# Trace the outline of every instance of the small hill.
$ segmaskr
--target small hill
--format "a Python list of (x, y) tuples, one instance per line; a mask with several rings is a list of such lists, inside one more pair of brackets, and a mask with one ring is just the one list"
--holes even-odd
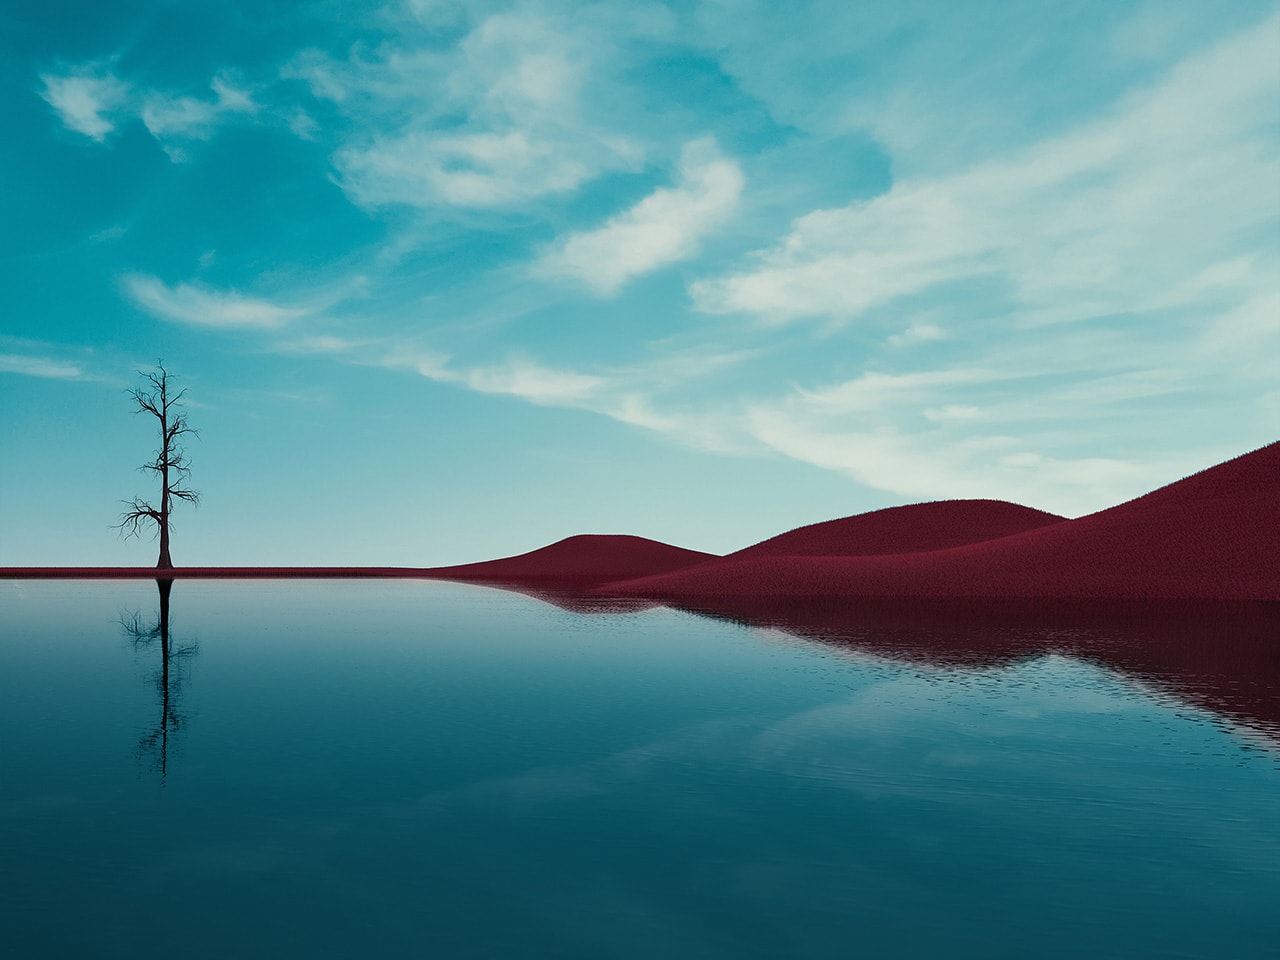
[(940, 501), (888, 508), (845, 518), (807, 525), (776, 536), (727, 555), (731, 558), (775, 556), (867, 556), (935, 551), (1000, 538), (1064, 521), (1064, 517), (1005, 501), (973, 499)]
[(1051, 523), (1001, 538), (927, 552), (850, 556), (733, 555), (682, 571), (608, 586), (610, 594), (682, 602), (715, 597), (929, 597), (1280, 600), (1280, 443), (1274, 443), (1115, 507), (1077, 519)]
[(689, 550), (646, 538), (627, 535), (577, 535), (520, 555), (483, 562), (422, 570), (421, 575), (446, 579), (505, 582), (542, 583), (550, 582), (581, 585), (642, 577), (674, 571), (717, 558), (712, 554)]

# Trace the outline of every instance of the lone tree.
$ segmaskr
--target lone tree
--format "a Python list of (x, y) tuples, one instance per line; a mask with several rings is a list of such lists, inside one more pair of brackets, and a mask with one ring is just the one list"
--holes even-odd
[(190, 474), (189, 461), (181, 442), (183, 437), (196, 434), (182, 409), (181, 401), (186, 393), (185, 389), (174, 391), (162, 361), (158, 361), (155, 372), (138, 371), (145, 384), (128, 392), (136, 405), (135, 413), (146, 412), (157, 419), (161, 442), (153, 460), (142, 465), (139, 470), (160, 476), (161, 492), (158, 507), (138, 497), (124, 502), (127, 508), (116, 526), (124, 537), (138, 536), (147, 523), (154, 523), (159, 539), (159, 556), (156, 569), (168, 569), (173, 567), (170, 554), (170, 517), (174, 500), (183, 500), (197, 505), (199, 494), (186, 486)]

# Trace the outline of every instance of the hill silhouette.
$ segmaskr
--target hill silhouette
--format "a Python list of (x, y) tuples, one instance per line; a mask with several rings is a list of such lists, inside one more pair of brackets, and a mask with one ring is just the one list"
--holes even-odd
[(1009, 502), (996, 500), (948, 500), (895, 507), (800, 527), (730, 554), (730, 558), (773, 556), (866, 556), (933, 551), (1000, 538), (1062, 521), (1064, 517)]
[(700, 598), (733, 597), (979, 597), (1252, 600), (1280, 600), (1280, 443), (1274, 443), (1119, 505), (1078, 519), (1050, 523), (1001, 538), (925, 552), (866, 555), (759, 555), (747, 551), (681, 571), (608, 585), (614, 595), (682, 603)]
[(576, 535), (523, 554), (489, 561), (420, 570), (418, 575), (446, 579), (519, 583), (581, 585), (639, 578), (673, 571), (717, 558), (711, 554), (685, 549), (642, 537), (626, 535)]

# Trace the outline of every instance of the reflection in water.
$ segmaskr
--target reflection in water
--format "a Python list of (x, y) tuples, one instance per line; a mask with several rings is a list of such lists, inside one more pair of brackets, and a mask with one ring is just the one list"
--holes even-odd
[(851, 600), (840, 603), (806, 601), (778, 602), (746, 599), (712, 602), (688, 611), (744, 624), (779, 629), (802, 638), (897, 659), (937, 664), (996, 665), (1049, 654), (1063, 655), (1105, 666), (1280, 741), (1280, 604), (1265, 602), (1164, 602), (1036, 600), (921, 601), (917, 600)]
[[(1107, 667), (1280, 741), (1280, 603), (1261, 601), (1162, 601), (997, 599), (795, 599), (706, 598), (697, 603), (670, 604), (687, 612), (749, 626), (777, 629), (802, 639), (900, 660), (938, 665), (988, 666), (1012, 663), (1048, 654), (1068, 656)], [(578, 613), (610, 613), (656, 606), (655, 602), (627, 598), (613, 602), (596, 590), (590, 593), (543, 584), (493, 584), (501, 588), (518, 592)]]
[(168, 754), (170, 735), (177, 732), (186, 719), (178, 710), (183, 679), (177, 667), (180, 662), (198, 653), (198, 645), (194, 642), (178, 644), (170, 636), (170, 599), (173, 579), (157, 579), (159, 598), (159, 609), (155, 622), (147, 626), (138, 612), (125, 613), (120, 620), (124, 633), (133, 641), (135, 649), (152, 648), (158, 641), (160, 652), (161, 665), (153, 678), (157, 691), (160, 711), (158, 721), (140, 737), (138, 748), (139, 757), (148, 756), (152, 757), (151, 768), (160, 772), (162, 785), (167, 777)]

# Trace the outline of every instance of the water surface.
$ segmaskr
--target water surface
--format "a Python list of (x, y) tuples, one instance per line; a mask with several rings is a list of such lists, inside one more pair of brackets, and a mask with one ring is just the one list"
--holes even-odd
[[(1055, 652), (1010, 627), (999, 639), (999, 656), (965, 657), (903, 654), (900, 635), (875, 622), (837, 643), (665, 609), (581, 614), (513, 593), (435, 582), (177, 582), (163, 631), (153, 582), (9, 582), (0, 588), (0, 950), (19, 957), (507, 957), (634, 958), (979, 957), (1272, 958), (1280, 938), (1280, 752), (1266, 723), (1216, 709), (1127, 664), (1114, 648), (1160, 640), (1128, 623), (1107, 634), (1113, 659)], [(937, 626), (943, 651), (969, 628)]]

